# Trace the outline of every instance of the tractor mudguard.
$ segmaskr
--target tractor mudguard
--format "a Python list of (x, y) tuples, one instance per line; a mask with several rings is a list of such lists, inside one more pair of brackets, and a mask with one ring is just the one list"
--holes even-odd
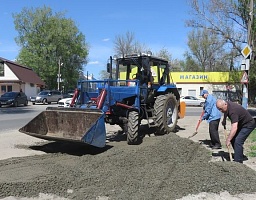
[(184, 102), (180, 102), (179, 112), (178, 115), (180, 119), (184, 118), (185, 117), (186, 109), (186, 103)]

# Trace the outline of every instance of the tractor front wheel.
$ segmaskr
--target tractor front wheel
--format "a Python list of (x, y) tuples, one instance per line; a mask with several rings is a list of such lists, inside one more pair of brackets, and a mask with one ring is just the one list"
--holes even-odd
[(140, 127), (139, 113), (136, 111), (131, 111), (128, 116), (127, 131), (127, 144), (132, 145), (136, 145), (141, 143), (141, 139), (139, 135), (139, 125)]
[(178, 116), (178, 107), (176, 98), (174, 94), (170, 93), (169, 94), (161, 95), (159, 95), (156, 99), (154, 106), (154, 118), (156, 125), (157, 123), (157, 128), (156, 135), (162, 135), (166, 134), (170, 132), (174, 132), (177, 124)]

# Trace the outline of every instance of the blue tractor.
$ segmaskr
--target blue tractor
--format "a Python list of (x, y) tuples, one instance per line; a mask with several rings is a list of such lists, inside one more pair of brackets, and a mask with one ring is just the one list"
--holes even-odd
[(140, 126), (143, 119), (149, 127), (155, 127), (155, 134), (159, 135), (163, 135), (171, 132), (175, 132), (178, 119), (184, 117), (185, 113), (185, 106), (184, 102), (180, 102), (180, 96), (176, 85), (172, 83), (170, 75), (170, 66), (167, 60), (150, 55), (144, 54), (128, 55), (120, 57), (110, 57), (107, 69), (110, 75), (108, 79), (104, 80), (82, 80), (78, 81), (77, 89), (73, 97), (71, 104), (71, 108), (57, 108), (49, 107), (26, 125), (20, 129), (20, 131), (32, 136), (49, 140), (63, 140), (81, 142), (98, 147), (104, 147), (106, 139), (105, 123), (113, 124), (119, 125), (127, 136), (127, 143), (130, 145), (136, 145), (142, 142), (143, 136), (140, 131)]

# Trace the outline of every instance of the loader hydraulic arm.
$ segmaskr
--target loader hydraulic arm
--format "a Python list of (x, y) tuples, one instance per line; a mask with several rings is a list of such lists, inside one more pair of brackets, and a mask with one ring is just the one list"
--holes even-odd
[(74, 107), (75, 103), (76, 100), (79, 94), (79, 90), (76, 88), (73, 96), (70, 104), (70, 107)]

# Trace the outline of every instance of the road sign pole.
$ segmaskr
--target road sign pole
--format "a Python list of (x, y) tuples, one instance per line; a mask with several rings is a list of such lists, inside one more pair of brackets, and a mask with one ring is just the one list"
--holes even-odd
[(255, 1), (251, 0), (249, 2), (249, 17), (247, 31), (247, 43), (248, 43), (246, 47), (242, 50), (242, 54), (246, 60), (247, 59), (249, 58), (249, 62), (246, 64), (249, 65), (245, 67), (245, 71), (244, 72), (247, 77), (247, 84), (245, 81), (243, 84), (243, 92), (242, 105), (246, 110), (248, 107), (248, 86), (249, 80), (248, 82), (249, 76), (250, 61), (252, 54), (252, 48), (251, 50), (252, 42), (251, 31), (252, 27), (253, 17), (253, 8), (254, 2)]
[(244, 73), (242, 78), (241, 81), (242, 85), (243, 83), (243, 88), (242, 92), (243, 91), (242, 101), (242, 105), (246, 110), (248, 107), (248, 85), (249, 79), (248, 81), (249, 77), (249, 69), (248, 71), (250, 63), (249, 61), (245, 67)]
[(248, 106), (248, 84), (244, 83), (243, 86), (243, 91), (242, 104), (242, 108), (243, 106), (246, 110)]
[(246, 66), (245, 67), (245, 68), (241, 81), (243, 88), (242, 92), (243, 92), (242, 101), (242, 105), (246, 110), (248, 106), (248, 81), (249, 83), (248, 76), (249, 70), (245, 70), (248, 69), (249, 69), (249, 61)]
[(248, 107), (248, 90), (249, 76), (250, 60), (250, 56), (252, 52), (252, 50), (248, 44), (247, 44), (241, 52), (245, 59), (245, 60), (241, 66), (242, 69), (243, 67), (244, 72), (242, 77), (241, 82), (243, 85), (243, 94), (242, 101), (242, 105), (246, 110)]

